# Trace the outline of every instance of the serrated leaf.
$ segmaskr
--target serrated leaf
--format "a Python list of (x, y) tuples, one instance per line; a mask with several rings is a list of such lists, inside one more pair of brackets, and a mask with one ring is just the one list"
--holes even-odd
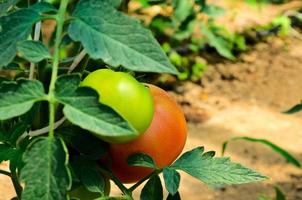
[(157, 168), (155, 163), (153, 159), (149, 156), (145, 154), (141, 153), (136, 153), (138, 154), (134, 154), (129, 157), (128, 157), (127, 161), (129, 165), (142, 167), (146, 167), (155, 169)]
[(31, 62), (36, 63), (41, 61), (44, 59), (51, 58), (51, 56), (49, 52), (47, 47), (42, 43), (38, 41), (27, 40), (29, 41), (25, 41), (19, 42), (17, 48), (20, 55), (22, 57)]
[(78, 127), (65, 127), (56, 131), (56, 134), (60, 135), (64, 140), (66, 144), (70, 146), (76, 150), (82, 155), (90, 159), (94, 160), (98, 160), (104, 155), (105, 155), (108, 149), (108, 144), (98, 139), (94, 136), (90, 134), (87, 130), (84, 130)]
[(181, 200), (181, 198), (179, 193), (178, 191), (175, 195), (169, 194), (166, 200)]
[(17, 4), (20, 0), (4, 0), (0, 1), (0, 17), (6, 14), (7, 10), (11, 7)]
[(269, 147), (283, 157), (290, 163), (298, 167), (301, 167), (301, 163), (295, 157), (285, 150), (279, 146), (265, 139), (261, 139), (248, 137), (235, 137), (223, 143), (222, 149), (222, 153), (223, 155), (225, 151), (229, 142), (239, 140), (244, 140), (246, 141), (260, 143), (265, 145)]
[(223, 37), (218, 36), (208, 28), (205, 24), (201, 23), (201, 29), (202, 33), (206, 36), (208, 44), (212, 47), (215, 48), (220, 55), (231, 60), (234, 60), (235, 58), (231, 51), (230, 47), (228, 45), (227, 41), (222, 38)]
[(298, 104), (294, 106), (288, 110), (282, 113), (287, 114), (293, 114), (301, 111), (302, 109), (302, 103), (300, 104)]
[(70, 25), (68, 32), (71, 38), (75, 41), (80, 41), (83, 45), (86, 52), (94, 59), (101, 59), (106, 63), (114, 67), (122, 66), (128, 69), (135, 71), (169, 73), (176, 74), (177, 72), (176, 68), (172, 65), (156, 40), (155, 40), (150, 31), (141, 26), (138, 21), (116, 10), (109, 4), (101, 0), (81, 0), (77, 5), (73, 15), (75, 19)]
[(29, 146), (24, 154), (23, 158), (25, 165), (21, 171), (21, 179), (24, 183), (25, 187), (22, 193), (22, 200), (31, 200), (35, 199), (44, 200), (62, 200), (67, 199), (67, 189), (69, 189), (71, 180), (70, 179), (70, 175), (67, 166), (67, 156), (66, 147), (61, 139), (53, 138), (40, 138), (35, 141)]
[(171, 168), (167, 167), (163, 169), (163, 174), (165, 185), (165, 186), (167, 190), (171, 195), (175, 195), (177, 192), (179, 187), (180, 181), (180, 174), (175, 170)]
[(40, 20), (40, 15), (32, 9), (21, 9), (9, 15), (0, 18), (0, 69), (8, 64), (12, 61), (15, 56), (17, 52), (17, 43), (26, 39), (30, 34), (32, 29), (32, 25), (36, 22)]
[(187, 173), (205, 183), (211, 186), (231, 184), (240, 184), (253, 182), (258, 181), (262, 181), (268, 178), (257, 172), (247, 168), (239, 164), (231, 162), (229, 158), (217, 158), (211, 157), (210, 154), (203, 155), (204, 149), (203, 147), (199, 147), (194, 149), (183, 154), (178, 160), (173, 163), (172, 167), (177, 170), (181, 170)]
[(141, 200), (162, 200), (163, 198), (163, 190), (162, 186), (161, 181), (158, 175), (153, 175), (148, 181), (143, 188), (141, 192), (140, 199)]
[(57, 12), (57, 9), (51, 4), (47, 2), (40, 2), (36, 3), (29, 7), (29, 8), (34, 10), (39, 13)]
[(79, 87), (80, 81), (80, 77), (77, 73), (73, 75), (67, 75), (59, 77), (56, 83), (56, 88), (55, 95), (58, 100), (65, 105), (63, 110), (64, 114), (70, 122), (79, 126), (84, 129), (88, 130), (94, 133), (94, 135), (106, 141), (110, 138), (118, 137), (121, 139), (138, 134), (136, 130), (126, 121), (117, 113), (111, 108), (105, 105), (99, 103), (99, 98), (97, 92), (90, 88), (84, 87)]
[(4, 161), (10, 160), (14, 155), (15, 157), (16, 152), (17, 151), (13, 148), (5, 144), (0, 144), (0, 163)]
[(4, 120), (12, 118), (23, 114), (28, 111), (32, 107), (34, 103), (41, 100), (45, 97), (44, 90), (42, 83), (36, 80), (29, 80), (21, 79), (16, 82), (18, 83), (12, 82), (3, 82), (0, 86), (0, 120)]

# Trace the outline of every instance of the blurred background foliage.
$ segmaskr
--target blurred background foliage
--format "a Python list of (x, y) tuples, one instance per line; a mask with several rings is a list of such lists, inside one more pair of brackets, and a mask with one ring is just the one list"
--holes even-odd
[[(272, 35), (276, 35), (283, 37), (292, 33), (293, 21), (297, 22), (301, 22), (301, 14), (299, 11), (302, 6), (301, 2), (282, 0), (228, 0), (222, 1), (208, 0), (169, 0), (165, 1), (155, 0), (131, 0), (127, 6), (126, 10), (133, 16), (139, 19), (150, 29), (161, 44), (164, 50), (168, 55), (171, 61), (181, 72), (178, 76), (178, 80), (189, 80), (195, 82), (199, 80), (203, 73), (207, 68), (208, 62), (226, 60), (235, 61), (240, 53), (248, 50), (249, 46)], [(167, 81), (167, 77), (161, 77), (160, 81)], [(298, 12), (286, 12), (293, 9)], [(266, 14), (265, 18), (261, 17)]]

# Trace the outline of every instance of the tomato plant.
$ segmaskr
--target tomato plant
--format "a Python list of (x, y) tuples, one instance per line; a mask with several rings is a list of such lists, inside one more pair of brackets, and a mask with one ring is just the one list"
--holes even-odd
[(100, 96), (99, 98), (101, 103), (103, 103), (109, 106), (115, 110), (125, 119), (137, 130), (137, 134), (130, 137), (126, 136), (119, 136), (112, 138), (101, 138), (111, 143), (118, 143), (127, 142), (132, 140), (136, 138), (141, 134), (145, 132), (148, 127), (150, 126), (154, 111), (153, 104), (153, 99), (148, 88), (146, 88), (143, 84), (139, 82), (129, 74), (121, 72), (115, 72), (111, 70), (107, 69), (101, 69), (93, 72), (88, 75), (83, 81), (80, 85), (90, 87), (96, 90)]
[(158, 167), (163, 168), (170, 165), (178, 156), (182, 151), (185, 144), (187, 134), (187, 130), (185, 118), (181, 110), (175, 101), (163, 90), (153, 85), (148, 85), (153, 96), (155, 107), (155, 113), (151, 124), (147, 131), (137, 139), (129, 143), (121, 144), (111, 144), (109, 147), (109, 154), (112, 161), (112, 170), (122, 182), (136, 182), (148, 175), (153, 170), (146, 168), (128, 166), (127, 161), (128, 157), (136, 153), (143, 153), (151, 156)]
[[(149, 89), (135, 80), (135, 71), (146, 74), (153, 73), (168, 73), (175, 75), (179, 74), (149, 30), (143, 27), (140, 22), (124, 13), (128, 1), (117, 0), (41, 1), (15, 0), (17, 1), (0, 1), (0, 68), (1, 72), (0, 85), (0, 162), (9, 161), (9, 171), (0, 170), (0, 174), (8, 176), (12, 181), (17, 194), (14, 199), (31, 200), (65, 200), (73, 196), (73, 189), (80, 187), (90, 192), (98, 194), (99, 199), (108, 199), (106, 181), (111, 180), (118, 186), (122, 193), (122, 197), (110, 197), (110, 199), (133, 199), (133, 191), (146, 181), (141, 193), (141, 199), (163, 199), (163, 189), (159, 176), (161, 172), (170, 199), (179, 198), (180, 171), (184, 171), (193, 177), (211, 186), (230, 184), (239, 184), (265, 180), (265, 176), (223, 157), (214, 157), (214, 151), (205, 152), (204, 147), (198, 147), (179, 156), (185, 142), (186, 130), (182, 113), (172, 100), (163, 91), (150, 86), (154, 101), (150, 101)], [(132, 142), (137, 149), (119, 149), (123, 164), (128, 169), (124, 160), (128, 155), (127, 165), (149, 168), (148, 173), (131, 179), (137, 181), (134, 185), (128, 188), (122, 182), (123, 177), (116, 175), (116, 170), (120, 170), (121, 166), (108, 167), (110, 163), (100, 164), (100, 158), (115, 151), (120, 144), (110, 144), (122, 141)], [(143, 148), (144, 138), (152, 145), (161, 145), (157, 155), (151, 148)], [(109, 67), (116, 71), (131, 71), (134, 77), (124, 73), (107, 70), (96, 71), (94, 70)], [(153, 102), (155, 109), (153, 118)]]

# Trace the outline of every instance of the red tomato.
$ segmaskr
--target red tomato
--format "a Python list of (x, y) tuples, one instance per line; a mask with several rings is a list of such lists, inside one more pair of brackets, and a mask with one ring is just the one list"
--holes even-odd
[(146, 168), (129, 166), (126, 161), (129, 156), (136, 153), (143, 153), (147, 154), (153, 158), (157, 166), (161, 168), (170, 165), (179, 155), (182, 151), (186, 142), (187, 130), (185, 118), (182, 111), (175, 101), (175, 100), (171, 98), (167, 92), (153, 85), (148, 85), (154, 100), (154, 116), (150, 126), (144, 134), (143, 134), (137, 139), (128, 143), (122, 144), (110, 144), (109, 155), (112, 160), (112, 169), (114, 174), (124, 183), (131, 183), (139, 180), (149, 174), (153, 170)]

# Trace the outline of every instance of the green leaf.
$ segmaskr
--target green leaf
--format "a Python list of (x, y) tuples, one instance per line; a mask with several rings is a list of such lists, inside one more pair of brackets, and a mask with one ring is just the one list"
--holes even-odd
[(31, 41), (27, 40), (29, 41), (25, 41), (18, 43), (18, 44), (17, 48), (20, 54), (20, 56), (31, 62), (36, 63), (41, 61), (44, 59), (51, 58), (51, 56), (49, 52), (48, 53), (48, 48), (42, 43), (38, 41)]
[(15, 152), (10, 159), (10, 171), (15, 171), (19, 170), (18, 171), (22, 169), (24, 165), (24, 163), (22, 159), (22, 157), (24, 153), (24, 149), (22, 149), (18, 148), (20, 149), (15, 149)]
[(205, 24), (201, 23), (201, 30), (203, 34), (207, 37), (207, 41), (209, 44), (211, 46), (216, 49), (218, 53), (222, 56), (231, 60), (234, 60), (235, 58), (231, 51), (230, 47), (228, 45), (227, 41), (225, 40), (221, 37), (217, 35), (206, 26)]
[(216, 158), (212, 157), (214, 152), (204, 153), (204, 147), (199, 147), (194, 149), (183, 154), (171, 167), (177, 170), (181, 170), (187, 173), (205, 183), (211, 186), (223, 185), (230, 184), (240, 184), (253, 182), (258, 181), (262, 181), (268, 178), (257, 172), (247, 168), (239, 164), (231, 162), (229, 158)]
[(163, 175), (165, 183), (166, 188), (168, 192), (172, 195), (175, 195), (177, 192), (179, 187), (180, 181), (180, 175), (177, 171), (172, 168), (167, 167), (163, 169)]
[(6, 14), (7, 10), (11, 7), (17, 4), (20, 0), (4, 0), (0, 1), (0, 17)]
[(67, 199), (67, 191), (70, 187), (71, 180), (69, 172), (67, 166), (68, 159), (65, 145), (61, 139), (53, 138), (38, 138), (29, 146), (24, 154), (23, 158), (25, 165), (21, 171), (21, 179), (25, 185), (24, 191), (22, 193), (22, 200), (31, 200), (35, 199), (44, 200), (62, 200)]
[(0, 18), (0, 69), (8, 64), (12, 61), (15, 56), (17, 52), (17, 43), (26, 39), (30, 34), (32, 29), (32, 25), (36, 22), (40, 20), (40, 15), (32, 9), (22, 9), (9, 15)]
[(192, 0), (173, 0), (173, 6), (174, 10), (173, 15), (174, 19), (177, 20), (178, 23), (182, 23), (184, 21), (192, 14), (193, 14), (194, 10), (194, 4)]
[(153, 175), (148, 181), (143, 188), (140, 196), (140, 200), (162, 200), (163, 198), (163, 190), (162, 186), (161, 181), (158, 175)]
[(282, 113), (287, 114), (293, 114), (301, 111), (302, 109), (302, 103), (300, 104), (298, 104), (288, 110)]
[(97, 164), (96, 163), (82, 157), (78, 157), (72, 164), (73, 169), (80, 181), (83, 185), (88, 191), (96, 193), (100, 193), (100, 197), (101, 196), (105, 195), (106, 186), (105, 182), (105, 178), (97, 168)]
[(11, 158), (15, 156), (16, 152), (17, 151), (13, 148), (5, 144), (0, 144), (0, 163), (4, 161), (10, 160)]
[(275, 187), (276, 198), (274, 199), (279, 200), (286, 200), (286, 197), (284, 193), (283, 193), (279, 187)]
[(225, 151), (229, 142), (234, 141), (240, 140), (244, 140), (246, 141), (260, 143), (265, 145), (269, 147), (283, 157), (290, 163), (294, 165), (294, 166), (301, 167), (301, 163), (292, 155), (290, 153), (283, 149), (279, 146), (267, 140), (263, 139), (254, 138), (248, 137), (235, 137), (223, 143), (222, 149), (222, 153), (223, 155)]
[(28, 124), (27, 124), (20, 122), (21, 123), (17, 123), (12, 130), (12, 132), (10, 134), (9, 139), (11, 143), (15, 145), (16, 143), (16, 142), (21, 135), (28, 129), (30, 125)]
[(0, 77), (0, 84), (3, 82), (7, 81), (11, 81), (10, 80), (4, 77)]
[(102, 156), (106, 154), (108, 149), (108, 144), (98, 139), (94, 136), (90, 134), (87, 130), (84, 130), (78, 127), (73, 126), (71, 127), (66, 127), (56, 130), (56, 134), (60, 135), (64, 140), (67, 144), (69, 146), (70, 146), (76, 150), (82, 155), (90, 159), (95, 160), (99, 160)]
[(138, 154), (134, 154), (128, 157), (127, 161), (129, 165), (142, 167), (146, 167), (155, 169), (157, 168), (155, 163), (153, 159), (149, 156), (145, 154), (141, 153), (136, 153)]
[(175, 195), (169, 194), (167, 198), (167, 200), (181, 200), (181, 198), (179, 193), (178, 191)]
[(30, 9), (34, 10), (39, 13), (57, 12), (57, 9), (51, 4), (47, 2), (39, 2), (29, 7)]
[(77, 5), (73, 15), (76, 19), (70, 24), (68, 32), (70, 36), (73, 40), (82, 42), (85, 50), (93, 59), (101, 59), (106, 63), (114, 67), (122, 66), (130, 70), (137, 71), (154, 72), (178, 74), (176, 68), (172, 65), (156, 40), (155, 40), (150, 31), (141, 26), (138, 21), (116, 10), (109, 4), (101, 0), (81, 0)]
[(84, 129), (88, 130), (94, 133), (94, 135), (106, 141), (109, 138), (119, 137), (120, 138), (138, 134), (136, 130), (126, 121), (117, 113), (111, 108), (105, 105), (99, 103), (99, 98), (97, 92), (90, 88), (84, 87), (79, 87), (80, 81), (80, 77), (77, 73), (73, 75), (66, 75), (59, 77), (56, 83), (56, 87), (55, 96), (61, 103), (65, 105), (63, 110), (64, 114), (70, 122), (79, 126)]
[(103, 194), (101, 195), (105, 195), (105, 178), (101, 175), (99, 171), (89, 168), (83, 168), (81, 172), (81, 179), (86, 189), (90, 191), (91, 192), (97, 192)]
[(36, 80), (29, 80), (21, 79), (16, 82), (18, 83), (10, 82), (3, 82), (0, 86), (0, 120), (4, 120), (12, 118), (20, 115), (30, 110), (34, 103), (41, 100), (45, 97), (44, 90), (42, 83)]
[(121, 5), (122, 1), (123, 0), (103, 0), (110, 4), (114, 7), (117, 8)]

